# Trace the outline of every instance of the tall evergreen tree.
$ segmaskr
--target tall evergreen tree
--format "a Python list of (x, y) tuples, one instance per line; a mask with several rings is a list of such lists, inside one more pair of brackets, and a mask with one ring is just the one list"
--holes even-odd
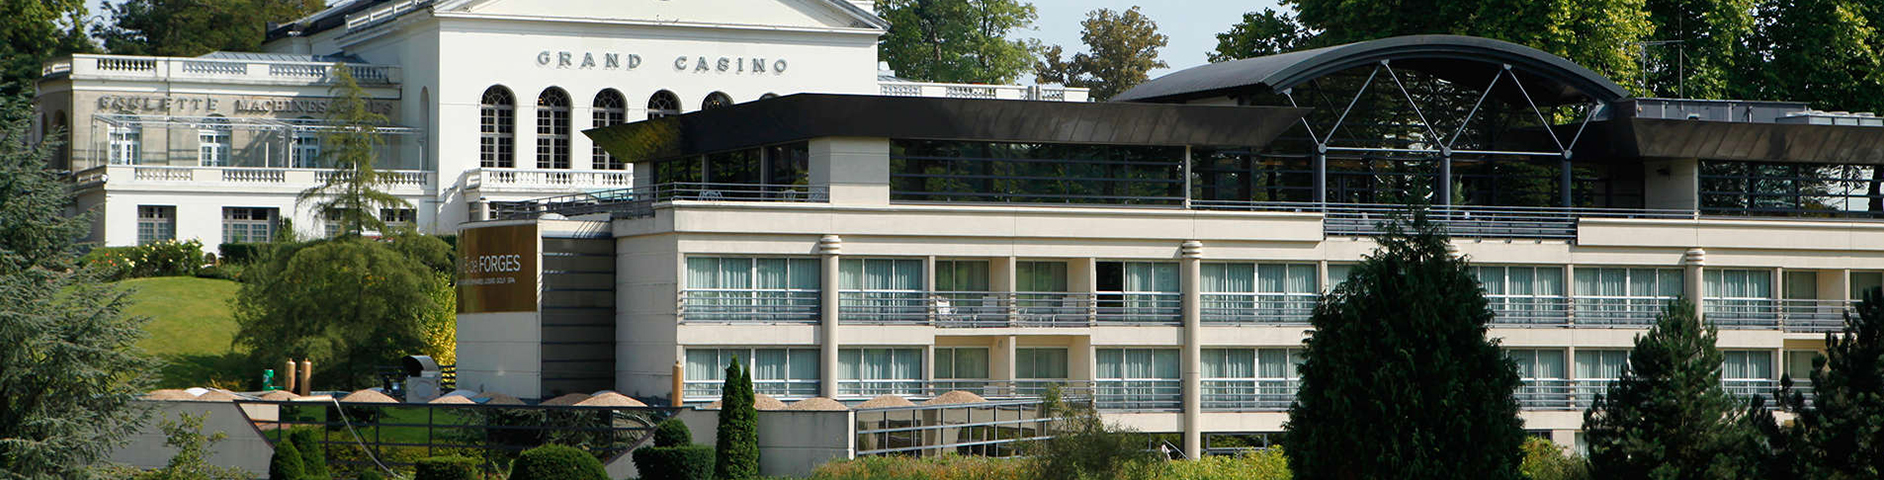
[(1403, 224), (1397, 219), (1378, 240), (1379, 248), (1356, 265), (1347, 281), (1333, 290), (1316, 308), (1311, 320), (1314, 330), (1303, 354), (1302, 382), (1285, 428), (1291, 469), (1302, 478), (1398, 478), (1402, 479), (1519, 478), (1524, 436), (1513, 391), (1521, 384), (1515, 365), (1485, 333), (1493, 314), (1466, 261), (1448, 254), (1449, 238), (1421, 209)]
[(334, 171), (321, 184), (308, 188), (299, 195), (298, 202), (313, 202), (315, 212), (328, 212), (348, 235), (359, 235), (366, 231), (385, 231), (386, 225), (379, 215), (380, 208), (396, 207), (409, 208), (408, 202), (383, 190), (392, 183), (394, 173), (376, 169), (377, 149), (382, 140), (377, 128), (387, 123), (386, 117), (370, 110), (370, 101), (351, 73), (351, 67), (337, 62), (328, 69), (337, 82), (328, 90), (335, 98), (326, 115), (332, 129), (323, 135), (322, 142), (324, 148), (319, 161), (330, 165)]
[(85, 234), (90, 216), (66, 214), (71, 192), (44, 163), (56, 146), (52, 143), (29, 144), (31, 109), (21, 101), (0, 97), (0, 300), (0, 412), (0, 476), (11, 478), (87, 478), (86, 466), (102, 457), (144, 422), (146, 410), (133, 401), (148, 385), (155, 362), (136, 347), (145, 319), (123, 315), (128, 292), (102, 283), (101, 276), (74, 268), (75, 240)]
[(1682, 299), (1666, 307), (1647, 334), (1637, 338), (1624, 373), (1583, 415), (1594, 477), (1616, 479), (1720, 479), (1757, 478), (1765, 459), (1750, 455), (1757, 434), (1744, 419), (1746, 403), (1728, 395), (1721, 383), (1722, 354), (1716, 347), (1717, 331), (1713, 325), (1702, 326), (1692, 303)]
[(760, 477), (757, 420), (754, 392), (749, 373), (741, 367), (738, 359), (734, 358), (726, 371), (721, 397), (721, 404), (716, 431), (715, 478), (723, 480), (742, 480)]
[(1038, 14), (1032, 4), (1021, 0), (876, 0), (876, 13), (892, 25), (879, 44), (880, 57), (902, 77), (922, 81), (968, 83), (1008, 84), (1033, 66), (1033, 52), (1028, 42), (1007, 38), (1013, 31), (1030, 28)]
[(1146, 80), (1151, 69), (1168, 67), (1167, 63), (1158, 59), (1158, 51), (1168, 44), (1168, 36), (1157, 33), (1157, 23), (1142, 14), (1139, 7), (1135, 6), (1122, 12), (1103, 8), (1090, 11), (1082, 24), (1082, 41), (1088, 48), (1087, 52), (1073, 55), (1070, 60), (1062, 59), (1063, 50), (1059, 45), (1043, 49), (1043, 57), (1036, 67), (1037, 81), (1044, 83), (1057, 83), (1075, 87), (1090, 88), (1093, 100), (1105, 100)]
[(1884, 298), (1877, 289), (1867, 293), (1854, 314), (1848, 314), (1843, 332), (1826, 334), (1826, 354), (1815, 359), (1810, 377), (1813, 387), (1809, 404), (1807, 394), (1791, 390), (1792, 379), (1784, 377), (1779, 403), (1797, 415), (1795, 422), (1775, 439), (1773, 443), (1783, 445), (1781, 467), (1790, 469), (1790, 478), (1830, 479), (1835, 480), (1884, 478)]

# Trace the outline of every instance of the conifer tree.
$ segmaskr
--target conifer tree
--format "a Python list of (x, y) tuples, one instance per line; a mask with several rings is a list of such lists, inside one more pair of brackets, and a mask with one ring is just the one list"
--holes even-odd
[(371, 111), (368, 98), (351, 73), (351, 67), (343, 63), (336, 63), (327, 69), (337, 80), (330, 90), (335, 99), (328, 112), (326, 119), (334, 125), (322, 138), (323, 150), (319, 159), (333, 169), (333, 174), (326, 177), (321, 184), (309, 188), (300, 194), (298, 202), (313, 201), (316, 212), (331, 212), (346, 235), (359, 235), (368, 230), (384, 232), (386, 225), (379, 215), (380, 208), (396, 207), (409, 208), (410, 203), (383, 190), (392, 183), (394, 173), (377, 170), (377, 148), (381, 141), (378, 128), (387, 122), (387, 117)]
[(1485, 333), (1493, 314), (1466, 261), (1449, 254), (1447, 235), (1420, 210), (1407, 221), (1396, 219), (1377, 240), (1380, 247), (1354, 268), (1352, 275), (1317, 306), (1311, 320), (1315, 329), (1305, 346), (1301, 385), (1286, 425), (1290, 468), (1301, 478), (1518, 479), (1524, 436), (1513, 391), (1521, 383), (1514, 364)]
[(723, 480), (740, 480), (760, 477), (757, 419), (753, 387), (748, 372), (743, 369), (735, 357), (726, 370), (716, 433), (715, 478)]
[(268, 480), (301, 480), (305, 473), (303, 458), (290, 439), (282, 438), (274, 444), (274, 450), (269, 463)]
[(1588, 439), (1593, 477), (1613, 479), (1664, 479), (1685, 478), (1708, 479), (1757, 478), (1765, 462), (1754, 454), (1757, 437), (1745, 415), (1746, 403), (1729, 395), (1720, 384), (1723, 355), (1716, 347), (1717, 331), (1713, 325), (1702, 326), (1692, 303), (1679, 299), (1665, 308), (1647, 334), (1637, 338), (1623, 376), (1602, 393), (1585, 413), (1584, 427)]
[(1792, 378), (1783, 378), (1778, 402), (1797, 415), (1796, 421), (1785, 432), (1769, 432), (1772, 443), (1790, 448), (1780, 449), (1778, 467), (1788, 470), (1775, 475), (1794, 478), (1837, 479), (1867, 479), (1884, 478), (1884, 297), (1876, 290), (1869, 291), (1854, 313), (1847, 313), (1843, 332), (1826, 334), (1826, 355), (1814, 359), (1810, 377), (1813, 387), (1810, 404), (1805, 393), (1791, 390)]

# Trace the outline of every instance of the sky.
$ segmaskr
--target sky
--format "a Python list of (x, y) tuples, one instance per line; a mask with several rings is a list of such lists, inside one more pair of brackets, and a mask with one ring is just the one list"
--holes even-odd
[[(1064, 46), (1068, 55), (1085, 50), (1080, 41), (1080, 24), (1089, 10), (1108, 8), (1121, 11), (1136, 5), (1159, 26), (1159, 31), (1169, 37), (1169, 44), (1161, 51), (1160, 58), (1169, 64), (1171, 68), (1153, 70), (1150, 75), (1154, 77), (1176, 70), (1207, 63), (1206, 56), (1216, 45), (1215, 35), (1227, 30), (1247, 12), (1277, 7), (1274, 0), (1030, 0), (1038, 10), (1039, 17), (1034, 30), (1015, 32), (1017, 38), (1035, 38), (1047, 44)], [(101, 15), (108, 0), (88, 0), (91, 15)]]

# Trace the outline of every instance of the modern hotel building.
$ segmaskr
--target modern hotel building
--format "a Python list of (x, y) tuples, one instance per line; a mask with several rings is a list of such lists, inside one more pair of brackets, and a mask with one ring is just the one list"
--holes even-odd
[(1620, 375), (1628, 350), (1667, 300), (1686, 295), (1721, 332), (1726, 387), (1745, 396), (1769, 391), (1785, 372), (1800, 377), (1853, 298), (1884, 283), (1884, 124), (1870, 115), (1815, 111), (1800, 103), (1638, 98), (1592, 71), (1534, 49), (1485, 39), (1445, 36), (1403, 37), (1203, 66), (1156, 78), (1106, 103), (1086, 103), (1079, 89), (923, 84), (878, 78), (874, 42), (886, 27), (860, 5), (838, 1), (636, 1), (411, 0), (350, 2), (271, 32), (270, 53), (180, 58), (81, 56), (49, 66), (39, 97), (44, 126), (71, 128), (74, 146), (59, 159), (79, 183), (83, 207), (101, 206), (100, 240), (112, 246), (173, 237), (223, 241), (266, 239), (289, 216), (301, 231), (319, 233), (320, 215), (297, 208), (292, 195), (325, 173), (313, 162), (332, 60), (346, 61), (391, 118), (382, 165), (402, 172), (396, 190), (417, 208), (385, 215), (460, 236), (459, 385), (532, 399), (611, 388), (645, 400), (715, 401), (723, 367), (735, 357), (752, 365), (758, 390), (781, 398), (923, 396), (964, 389), (989, 397), (1032, 395), (1055, 383), (1092, 395), (1108, 417), (1148, 432), (1183, 433), (1190, 455), (1282, 431), (1311, 306), (1372, 248), (1381, 218), (1411, 202), (1429, 202), (1483, 282), (1498, 316), (1491, 330), (1520, 366), (1525, 427), (1570, 446), (1592, 395)]

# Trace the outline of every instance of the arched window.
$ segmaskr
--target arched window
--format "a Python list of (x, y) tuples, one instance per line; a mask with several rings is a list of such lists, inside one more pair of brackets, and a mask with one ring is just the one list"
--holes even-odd
[[(291, 166), (295, 168), (320, 168), (321, 138), (319, 134), (311, 129), (304, 128), (301, 124), (297, 124), (291, 140), (292, 144), (290, 152)], [(299, 118), (307, 124), (313, 124), (313, 117), (304, 116)]]
[(502, 86), (492, 86), (483, 93), (480, 105), (480, 152), (481, 168), (515, 168), (514, 154), (515, 104), (514, 97), (508, 89)]
[(661, 90), (650, 97), (647, 106), (647, 114), (649, 119), (661, 118), (680, 114), (680, 105), (679, 98), (673, 93), (665, 90)]
[(198, 131), (199, 149), (199, 166), (229, 166), (229, 159), (231, 136), (231, 129), (226, 118), (218, 114), (205, 119), (205, 124), (200, 126)]
[(550, 169), (571, 169), (570, 152), (570, 99), (566, 92), (559, 88), (552, 87), (543, 91), (539, 96), (536, 109), (537, 127), (537, 168)]
[(733, 101), (728, 95), (722, 92), (713, 92), (706, 97), (702, 104), (701, 110), (708, 110), (732, 105)]
[[(597, 94), (592, 103), (592, 128), (599, 128), (624, 123), (626, 116), (626, 101), (622, 94), (614, 89), (605, 89)], [(599, 170), (621, 170), (625, 168), (623, 162), (606, 152), (598, 145), (593, 145), (592, 150), (592, 168)]]

